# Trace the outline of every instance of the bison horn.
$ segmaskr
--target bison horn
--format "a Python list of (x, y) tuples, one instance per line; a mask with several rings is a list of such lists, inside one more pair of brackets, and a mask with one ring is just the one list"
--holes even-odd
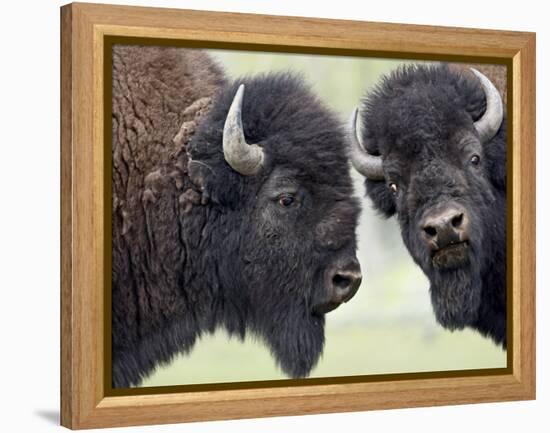
[(245, 139), (243, 128), (241, 115), (242, 111), (242, 104), (244, 89), (244, 85), (240, 84), (228, 112), (223, 131), (223, 151), (226, 162), (236, 171), (243, 175), (247, 176), (257, 174), (262, 166), (264, 158), (264, 152), (262, 148), (256, 144), (249, 145)]
[(481, 142), (486, 143), (494, 137), (500, 128), (503, 118), (503, 106), (500, 94), (493, 84), (485, 75), (473, 68), (470, 68), (480, 81), (486, 97), (486, 110), (482, 117), (474, 123), (474, 126), (479, 135)]
[(358, 129), (358, 115), (359, 111), (356, 107), (352, 114), (350, 121), (349, 133), (350, 137), (350, 154), (352, 164), (356, 170), (370, 180), (384, 180), (384, 173), (382, 167), (382, 159), (380, 156), (376, 156), (369, 154), (361, 143), (360, 139), (361, 135)]

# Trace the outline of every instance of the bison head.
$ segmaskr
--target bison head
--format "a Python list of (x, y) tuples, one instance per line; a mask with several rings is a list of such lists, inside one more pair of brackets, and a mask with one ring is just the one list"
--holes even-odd
[[(505, 232), (505, 149), (506, 133), (502, 101), (498, 92), (487, 77), (478, 72), (452, 70), (446, 65), (433, 66), (408, 66), (396, 70), (362, 101), (362, 107), (352, 115), (350, 134), (351, 153), (354, 166), (366, 177), (367, 193), (379, 211), (388, 217), (397, 213), (403, 239), (414, 260), (429, 278), (432, 302), (438, 321), (450, 330), (476, 324), (482, 308), (483, 285), (499, 284), (490, 280), (488, 268), (503, 260)], [(486, 302), (497, 303), (502, 300), (490, 299)]]
[(288, 74), (272, 74), (239, 80), (225, 89), (216, 97), (208, 116), (201, 124), (190, 146), (189, 176), (202, 190), (203, 200), (209, 200), (209, 226), (200, 228), (208, 239), (208, 255), (213, 255), (212, 284), (221, 294), (225, 311), (222, 325), (231, 332), (243, 336), (246, 330), (252, 331), (266, 342), (283, 370), (293, 378), (307, 375), (319, 359), (324, 343), (324, 314), (350, 299), (358, 289), (361, 279), (360, 267), (355, 255), (356, 247), (355, 229), (360, 207), (353, 197), (352, 183), (347, 165), (345, 133), (335, 118), (313, 94), (300, 77)]

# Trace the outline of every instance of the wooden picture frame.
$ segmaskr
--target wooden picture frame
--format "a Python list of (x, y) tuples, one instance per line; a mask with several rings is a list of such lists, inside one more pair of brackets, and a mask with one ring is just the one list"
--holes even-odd
[[(334, 412), (531, 399), (535, 399), (535, 35), (531, 33), (271, 16), (76, 3), (61, 7), (61, 424), (72, 429)], [(205, 42), (215, 46), (245, 47), (265, 51), (304, 52), (476, 62), (493, 60), (508, 66), (508, 107), (511, 117), (508, 190), (513, 198), (509, 200), (508, 263), (508, 309), (509, 327), (508, 368), (494, 372), (383, 375), (360, 381), (310, 382), (295, 387), (290, 381), (274, 386), (194, 388), (185, 392), (153, 392), (124, 395), (113, 393), (106, 378), (106, 357), (110, 350), (104, 338), (108, 314), (104, 289), (109, 280), (107, 274), (109, 255), (105, 248), (107, 226), (105, 172), (109, 158), (104, 149), (104, 138), (109, 133), (104, 126), (104, 75), (106, 39), (110, 37), (155, 38), (166, 43), (184, 41), (192, 47)]]

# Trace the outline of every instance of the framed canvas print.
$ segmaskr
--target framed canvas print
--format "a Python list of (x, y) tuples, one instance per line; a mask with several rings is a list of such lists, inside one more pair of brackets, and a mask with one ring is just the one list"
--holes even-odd
[(61, 216), (61, 423), (70, 429), (529, 399), (535, 399), (535, 35), (527, 33), (72, 3), (61, 8)]

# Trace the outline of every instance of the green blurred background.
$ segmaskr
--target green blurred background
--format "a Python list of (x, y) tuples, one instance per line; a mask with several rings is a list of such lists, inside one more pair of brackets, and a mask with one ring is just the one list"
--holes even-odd
[[(428, 281), (403, 247), (396, 219), (385, 220), (376, 215), (367, 199), (363, 199), (364, 207), (357, 232), (359, 239), (358, 255), (363, 271), (363, 283), (353, 300), (327, 315), (326, 326), (326, 343), (323, 356), (309, 377), (325, 377), (506, 367), (506, 353), (489, 340), (470, 330), (452, 332), (445, 330), (436, 323), (429, 298)], [(368, 58), (248, 52), (241, 51), (209, 50), (232, 78), (264, 72), (287, 70), (302, 72), (319, 96), (346, 121), (362, 95), (383, 75), (399, 65), (404, 61)], [(178, 356), (169, 365), (161, 366), (140, 385), (145, 387), (188, 384), (283, 379), (287, 378), (277, 367), (267, 348), (251, 335), (244, 342), (229, 338), (224, 331), (220, 330), (199, 340), (190, 354)], [(352, 170), (356, 187), (356, 194), (363, 196), (364, 190), (361, 177)]]

